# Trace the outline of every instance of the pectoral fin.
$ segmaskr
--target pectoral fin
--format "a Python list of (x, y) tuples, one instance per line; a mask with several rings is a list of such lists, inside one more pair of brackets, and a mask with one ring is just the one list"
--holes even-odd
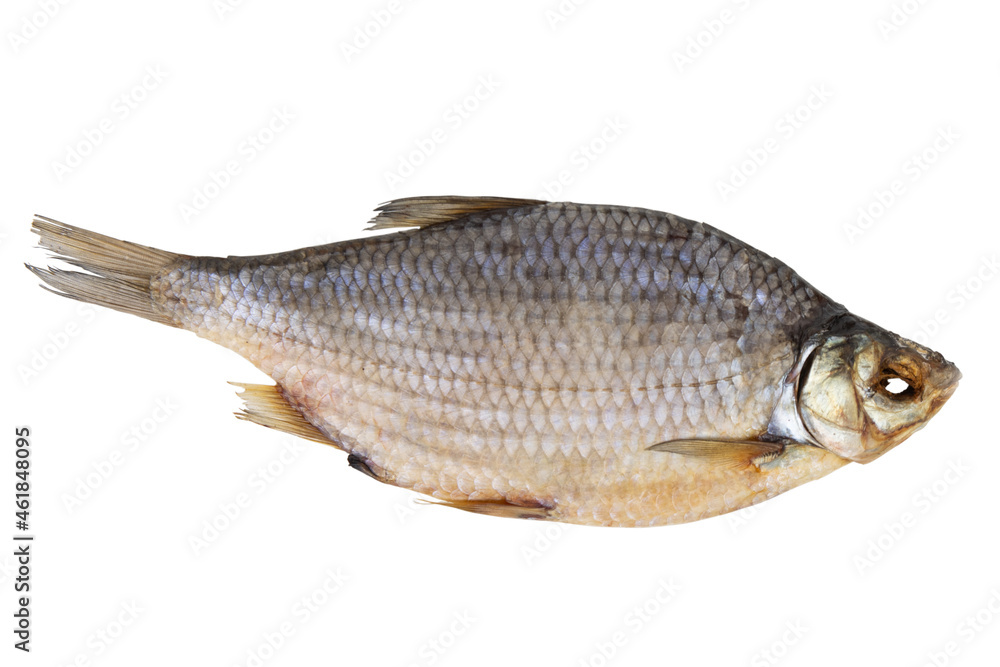
[(658, 443), (647, 448), (652, 451), (663, 452), (701, 458), (723, 466), (741, 467), (752, 465), (756, 467), (775, 459), (783, 453), (785, 448), (784, 444), (759, 441), (734, 441), (699, 439), (682, 439)]

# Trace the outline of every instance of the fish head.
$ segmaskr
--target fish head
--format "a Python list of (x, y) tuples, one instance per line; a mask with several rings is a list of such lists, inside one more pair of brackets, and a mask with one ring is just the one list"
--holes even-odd
[(859, 318), (852, 318), (845, 330), (828, 332), (811, 353), (802, 368), (798, 393), (798, 412), (804, 426), (819, 445), (844, 458), (861, 463), (871, 462), (903, 441), (926, 424), (953, 394), (961, 377), (959, 369), (938, 353)]

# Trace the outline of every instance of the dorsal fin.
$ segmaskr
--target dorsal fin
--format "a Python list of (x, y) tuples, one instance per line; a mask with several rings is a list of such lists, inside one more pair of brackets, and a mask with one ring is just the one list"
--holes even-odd
[(436, 196), (423, 196), (397, 199), (382, 204), (375, 209), (378, 213), (370, 222), (369, 230), (376, 230), (406, 227), (423, 227), (452, 221), (469, 214), (525, 206), (533, 206), (546, 203), (540, 200), (498, 197)]

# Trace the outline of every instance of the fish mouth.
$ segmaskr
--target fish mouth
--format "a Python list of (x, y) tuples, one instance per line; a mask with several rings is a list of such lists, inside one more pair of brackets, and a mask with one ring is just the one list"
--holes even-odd
[(929, 405), (931, 415), (935, 414), (940, 407), (954, 394), (963, 376), (958, 367), (953, 363), (944, 358), (941, 354), (918, 345), (912, 342), (911, 344), (922, 357), (925, 367), (923, 384), (930, 398)]
[(945, 361), (937, 370), (932, 379), (940, 387), (937, 398), (941, 400), (946, 400), (952, 396), (956, 390), (963, 375), (955, 364)]
[(959, 373), (956, 368), (956, 377), (951, 383), (951, 384), (943, 389), (940, 394), (940, 398), (946, 399), (951, 397), (957, 389), (960, 380), (962, 376), (960, 372)]
[(932, 410), (936, 412), (955, 392), (957, 390), (962, 374), (955, 367), (954, 372), (955, 377), (951, 382), (938, 392), (937, 396), (934, 397), (931, 404)]

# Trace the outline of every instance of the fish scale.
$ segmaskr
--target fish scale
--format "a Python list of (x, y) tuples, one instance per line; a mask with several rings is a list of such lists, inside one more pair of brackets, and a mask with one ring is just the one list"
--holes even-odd
[[(803, 396), (813, 401), (810, 415), (822, 416), (827, 399), (823, 377), (805, 384), (797, 376), (810, 352), (833, 340), (819, 367), (834, 373), (839, 342), (824, 333), (838, 323), (895, 336), (853, 317), (779, 261), (703, 223), (646, 209), (489, 198), (404, 199), (384, 205), (374, 228), (419, 227), (384, 235), (257, 257), (190, 257), (139, 246), (43, 219), (35, 223), (44, 245), (93, 275), (29, 268), (61, 293), (193, 331), (248, 358), (277, 383), (275, 390), (247, 385), (245, 418), (349, 451), (351, 466), (385, 482), (420, 492), (470, 511), (598, 525), (654, 525), (689, 521), (748, 506), (828, 473), (853, 460), (824, 447), (791, 411)], [(950, 396), (958, 370), (947, 364), (943, 392)]]

